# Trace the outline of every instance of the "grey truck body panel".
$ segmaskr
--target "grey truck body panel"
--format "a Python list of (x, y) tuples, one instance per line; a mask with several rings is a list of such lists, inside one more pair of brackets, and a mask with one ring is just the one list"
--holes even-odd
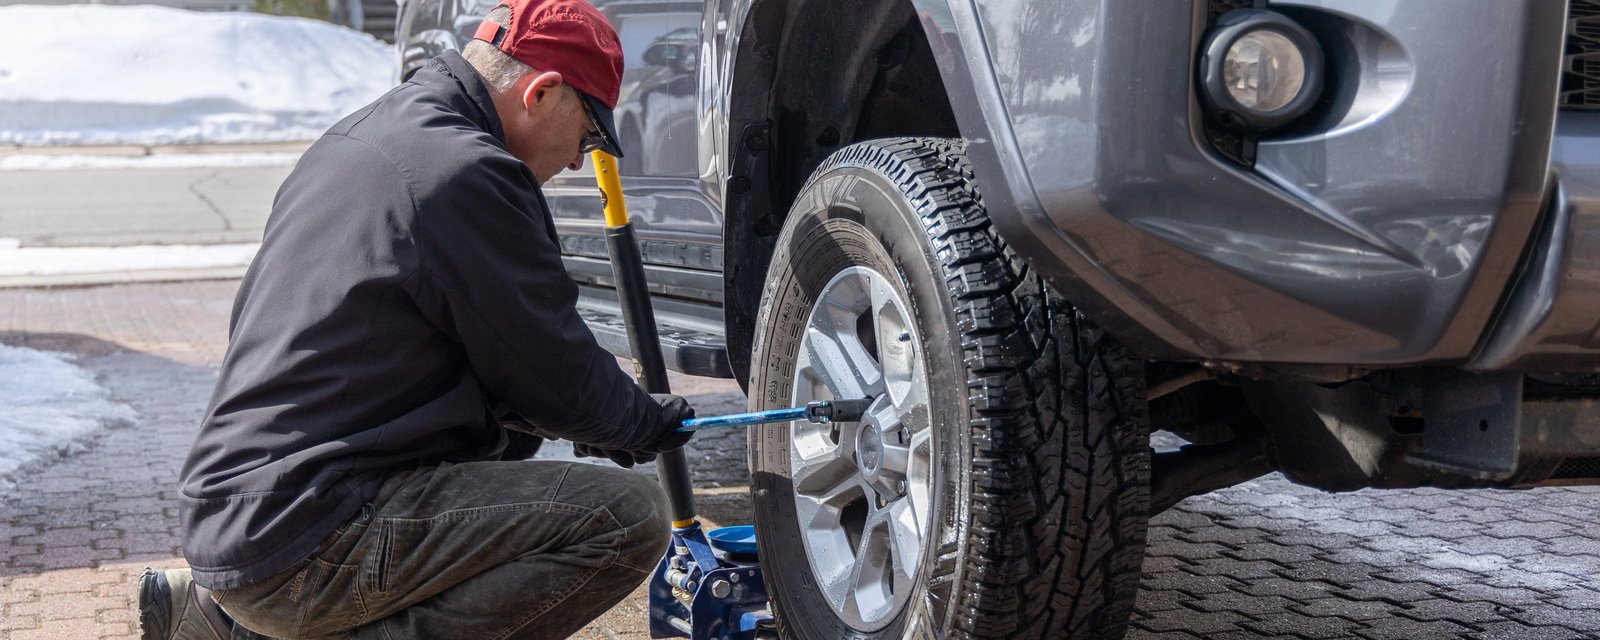
[[(1232, 161), (1208, 141), (1195, 89), (1195, 58), (1217, 3), (1065, 0), (904, 0), (919, 21), (990, 215), (1013, 248), (1137, 354), (1152, 359), (1271, 365), (1328, 365), (1361, 369), (1447, 364), (1481, 370), (1595, 372), (1600, 362), (1600, 111), (1557, 110), (1568, 5), (1560, 0), (1274, 0), (1269, 6), (1315, 28), (1329, 50), (1330, 79), (1323, 102), (1306, 122), (1258, 142), (1253, 163)], [(640, 156), (624, 165), (624, 188), (652, 270), (652, 287), (694, 331), (717, 335), (725, 313), (729, 337), (751, 311), (730, 286), (740, 270), (765, 269), (745, 219), (787, 209), (787, 202), (751, 198), (771, 173), (746, 158), (777, 107), (773, 52), (791, 38), (826, 38), (828, 34), (795, 32), (799, 0), (593, 1), (619, 26), (629, 69), (618, 114), (627, 153)], [(603, 309), (607, 283), (596, 193), (588, 172), (556, 177), (545, 189), (560, 224), (569, 269)], [(737, 340), (719, 373), (737, 375), (743, 370)], [(463, 0), (456, 13), (481, 16), (492, 0)], [(471, 23), (440, 16), (441, 26)]]

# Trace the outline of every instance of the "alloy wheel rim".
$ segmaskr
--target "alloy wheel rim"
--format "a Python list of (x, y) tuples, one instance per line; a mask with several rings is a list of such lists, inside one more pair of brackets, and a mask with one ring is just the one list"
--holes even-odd
[(927, 536), (931, 497), (932, 432), (928, 420), (928, 390), (921, 342), (904, 297), (879, 272), (859, 265), (842, 270), (824, 287), (809, 313), (796, 362), (793, 405), (822, 399), (876, 397), (861, 422), (825, 424), (793, 423), (790, 428), (790, 459), (799, 529), (816, 583), (836, 615), (857, 630), (872, 631), (885, 626), (899, 612), (911, 594)]

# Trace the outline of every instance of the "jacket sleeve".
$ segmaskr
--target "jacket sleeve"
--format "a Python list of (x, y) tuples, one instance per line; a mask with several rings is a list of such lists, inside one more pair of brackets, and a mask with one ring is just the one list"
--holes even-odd
[(527, 168), (506, 156), (479, 161), (479, 167), (452, 177), (450, 183), (429, 190), (417, 201), (415, 241), (420, 259), (413, 289), (418, 305), (433, 323), (462, 343), (473, 370), (488, 395), (503, 402), (546, 433), (572, 441), (619, 449), (636, 449), (654, 441), (660, 406), (620, 369), (614, 356), (600, 348), (575, 308), (578, 290), (562, 265), (551, 218)]

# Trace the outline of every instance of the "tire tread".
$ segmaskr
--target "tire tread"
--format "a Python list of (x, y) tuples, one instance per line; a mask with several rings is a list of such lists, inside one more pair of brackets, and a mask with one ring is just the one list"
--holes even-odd
[(1125, 632), (1139, 583), (1148, 510), (1149, 451), (1142, 371), (1138, 362), (1025, 266), (995, 231), (985, 211), (962, 140), (901, 138), (856, 145), (843, 150), (824, 166), (861, 163), (880, 170), (904, 190), (918, 213), (954, 300), (969, 394), (972, 471), (969, 485), (972, 513), (952, 636), (973, 638), (1119, 637)]

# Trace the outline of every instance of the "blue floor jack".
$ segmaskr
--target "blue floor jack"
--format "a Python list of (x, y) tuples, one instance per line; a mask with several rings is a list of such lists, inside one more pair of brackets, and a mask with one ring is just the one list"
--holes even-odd
[[(702, 532), (699, 523), (692, 519), (674, 521), (671, 546), (649, 581), (650, 631), (653, 638), (688, 637), (694, 639), (717, 639), (740, 640), (775, 635), (752, 525), (730, 526)], [(803, 420), (820, 423), (860, 420), (872, 399), (812, 402), (802, 407), (685, 420), (679, 431), (692, 431), (717, 428), (735, 428)]]
[[(682, 449), (663, 453), (656, 461), (658, 477), (668, 496), (672, 520), (671, 544), (649, 582), (649, 618), (651, 638), (687, 637), (696, 640), (744, 640), (777, 636), (759, 563), (753, 526), (722, 527), (705, 533), (697, 520), (687, 462)], [(614, 157), (597, 150), (590, 155), (602, 196), (608, 245), (618, 295), (639, 382), (649, 393), (671, 393), (638, 247), (626, 210)], [(680, 431), (749, 426), (805, 420), (818, 423), (859, 421), (871, 402), (871, 398), (812, 402), (804, 407), (686, 420)]]

